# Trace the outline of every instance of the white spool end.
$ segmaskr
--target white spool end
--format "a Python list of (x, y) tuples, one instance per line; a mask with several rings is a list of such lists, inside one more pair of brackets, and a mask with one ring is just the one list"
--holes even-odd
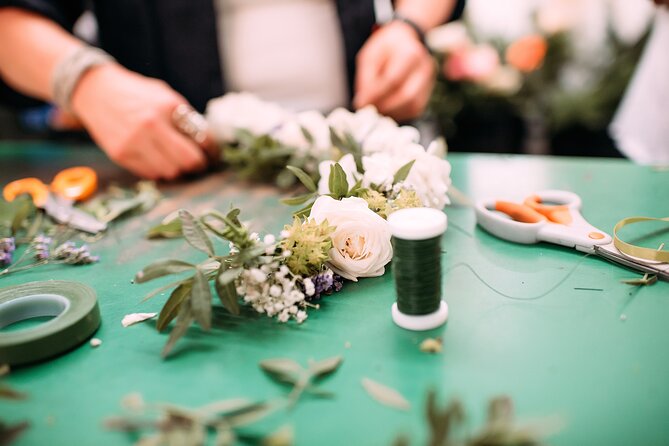
[(445, 213), (439, 210), (431, 208), (424, 207), (422, 208), (408, 208), (399, 210), (392, 213), (387, 219), (391, 233), (394, 237), (405, 240), (424, 240), (436, 237), (444, 233), (447, 228), (447, 217)]
[(392, 306), (392, 317), (395, 324), (405, 329), (416, 331), (424, 331), (436, 328), (442, 325), (447, 321), (448, 315), (448, 306), (446, 302), (441, 300), (439, 308), (435, 312), (424, 315), (408, 315), (400, 312), (396, 302)]

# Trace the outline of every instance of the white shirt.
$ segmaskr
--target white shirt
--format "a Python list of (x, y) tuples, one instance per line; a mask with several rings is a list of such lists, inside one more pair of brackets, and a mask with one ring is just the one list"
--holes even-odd
[(316, 110), (327, 112), (339, 106), (346, 106), (348, 99), (345, 54), (343, 40), (334, 0), (216, 0), (220, 52), (225, 83), (228, 91), (246, 91), (254, 93), (264, 100), (275, 102), (293, 111)]
[(610, 128), (610, 132), (616, 141), (619, 149), (632, 160), (641, 164), (669, 164), (669, 11), (663, 8), (658, 8), (653, 30), (640, 61)]

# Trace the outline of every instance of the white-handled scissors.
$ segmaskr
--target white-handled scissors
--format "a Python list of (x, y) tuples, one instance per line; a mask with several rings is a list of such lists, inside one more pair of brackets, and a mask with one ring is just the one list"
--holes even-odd
[(588, 223), (580, 214), (581, 200), (579, 196), (571, 192), (559, 190), (545, 190), (537, 193), (525, 199), (523, 204), (491, 199), (479, 201), (475, 207), (477, 222), (484, 229), (497, 237), (517, 243), (528, 244), (547, 242), (573, 248), (580, 251), (600, 256), (614, 262), (645, 273), (655, 274), (661, 279), (669, 281), (669, 263), (651, 261), (623, 254), (615, 247), (611, 236)]

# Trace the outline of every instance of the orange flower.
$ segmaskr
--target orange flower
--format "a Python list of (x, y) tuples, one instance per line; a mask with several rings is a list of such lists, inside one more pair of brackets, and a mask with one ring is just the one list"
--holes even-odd
[(544, 60), (547, 50), (547, 42), (541, 35), (532, 34), (521, 38), (514, 42), (506, 49), (505, 56), (507, 62), (522, 72), (530, 72), (539, 68)]

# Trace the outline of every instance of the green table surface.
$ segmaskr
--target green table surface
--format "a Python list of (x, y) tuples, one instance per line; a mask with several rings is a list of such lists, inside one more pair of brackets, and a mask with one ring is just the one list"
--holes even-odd
[[(442, 401), (458, 396), (466, 406), (472, 429), (484, 420), (487, 400), (494, 395), (511, 395), (520, 420), (558, 414), (565, 422), (563, 430), (547, 439), (553, 445), (669, 445), (669, 284), (664, 282), (639, 289), (619, 282), (636, 274), (597, 258), (549, 244), (522, 246), (497, 239), (477, 227), (472, 209), (465, 207), (446, 208), (450, 226), (443, 239), (444, 296), (451, 311), (446, 326), (424, 333), (402, 330), (393, 324), (389, 311), (395, 297), (391, 274), (346, 284), (342, 292), (327, 298), (303, 325), (283, 324), (248, 312), (237, 318), (216, 310), (211, 334), (192, 327), (167, 361), (158, 355), (167, 338), (149, 323), (123, 328), (120, 320), (127, 313), (159, 311), (166, 294), (142, 303), (142, 297), (157, 284), (131, 285), (134, 272), (155, 259), (176, 256), (198, 262), (202, 257), (181, 240), (148, 241), (144, 231), (174, 209), (187, 208), (196, 212), (212, 207), (224, 210), (232, 204), (242, 207), (242, 217), (257, 231), (278, 233), (290, 219), (291, 209), (278, 203), (279, 193), (271, 187), (238, 181), (228, 174), (216, 173), (192, 181), (162, 186), (167, 198), (150, 213), (115, 224), (105, 237), (90, 246), (102, 258), (99, 264), (80, 267), (48, 266), (0, 279), (0, 288), (36, 280), (58, 279), (85, 282), (97, 291), (103, 322), (96, 335), (104, 344), (95, 349), (86, 344), (49, 361), (13, 370), (6, 382), (30, 395), (22, 402), (0, 402), (0, 417), (8, 422), (30, 421), (32, 427), (18, 440), (17, 445), (131, 444), (124, 435), (103, 429), (103, 418), (121, 413), (119, 402), (127, 393), (140, 392), (147, 401), (167, 401), (193, 407), (228, 397), (273, 398), (286, 393), (259, 370), (259, 360), (284, 356), (302, 362), (343, 354), (344, 365), (322, 385), (337, 394), (335, 400), (304, 398), (292, 412), (280, 412), (257, 427), (265, 433), (287, 422), (293, 426), (298, 445), (388, 445), (400, 432), (412, 437), (412, 445), (425, 443), (423, 405), (428, 387), (438, 388)], [(540, 189), (568, 189), (583, 197), (583, 214), (592, 224), (609, 233), (616, 221), (631, 215), (669, 216), (669, 172), (635, 165), (624, 160), (457, 154), (450, 155), (453, 184), (473, 199), (488, 196), (521, 196)], [(132, 178), (109, 162), (96, 148), (38, 143), (0, 143), (0, 179), (3, 183), (18, 176), (37, 175), (46, 180), (62, 168), (85, 163), (98, 169), (103, 185), (115, 180), (130, 185)], [(376, 403), (360, 387), (364, 376), (398, 389), (411, 403), (411, 411), (403, 412)], [(428, 336), (443, 336), (443, 352), (435, 355), (419, 352), (419, 343)], [(521, 298), (543, 294), (574, 269), (571, 275), (544, 298), (523, 301), (506, 298), (490, 289)], [(475, 277), (473, 269), (490, 287)]]

